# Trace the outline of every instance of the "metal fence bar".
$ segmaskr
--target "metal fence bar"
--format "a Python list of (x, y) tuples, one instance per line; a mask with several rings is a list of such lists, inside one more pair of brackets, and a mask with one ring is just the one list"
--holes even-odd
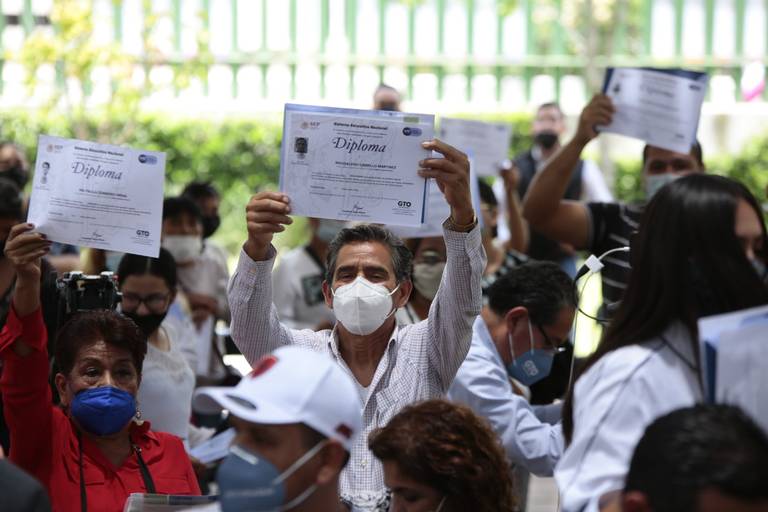
[(653, 5), (653, 0), (646, 0), (644, 4), (643, 19), (643, 53), (645, 57), (650, 57), (652, 53), (652, 27)]
[(5, 28), (6, 22), (5, 13), (3, 7), (2, 0), (0, 0), (0, 95), (2, 95), (4, 91), (4, 81), (3, 77), (4, 65), (4, 53), (3, 36)]
[[(535, 38), (533, 18), (533, 8), (534, 0), (525, 0), (524, 10), (526, 30), (526, 55), (532, 55), (536, 53), (535, 42)], [(524, 92), (526, 104), (530, 101), (531, 95), (531, 86), (533, 74), (532, 69), (527, 66), (523, 68)]]
[(675, 0), (674, 7), (674, 18), (675, 22), (674, 27), (674, 41), (675, 55), (679, 62), (682, 57), (682, 46), (683, 24), (684, 2), (683, 0)]
[[(445, 53), (445, 0), (437, 0), (436, 4), (437, 12), (437, 53), (439, 58), (443, 58)], [(439, 101), (442, 101), (444, 94), (445, 68), (441, 65), (436, 65), (435, 70), (437, 77), (437, 96)]]
[[(205, 49), (210, 52), (210, 25), (211, 7), (210, 0), (202, 0), (202, 14), (203, 18), (202, 21), (203, 29), (208, 33), (206, 41), (208, 42), (208, 48)], [(203, 93), (206, 98), (209, 94), (209, 82), (208, 73), (206, 72), (204, 76), (202, 81)]]
[[(349, 53), (354, 57), (357, 53), (357, 0), (346, 0), (346, 25), (347, 37), (349, 48)], [(354, 86), (355, 82), (354, 78), (356, 67), (353, 59), (348, 66), (348, 95), (349, 99), (354, 99)]]
[(471, 63), (474, 52), (474, 30), (475, 8), (475, 4), (474, 0), (466, 0), (466, 10), (467, 14), (466, 18), (467, 22), (467, 51), (466, 53), (469, 59), (465, 72), (466, 76), (466, 96), (467, 102), (471, 102), (473, 98), (473, 88), (474, 68)]
[[(378, 16), (379, 38), (378, 45), (379, 55), (385, 55), (386, 51), (386, 22), (387, 0), (378, 0)], [(378, 65), (379, 77), (379, 82), (384, 83), (384, 73), (385, 67), (383, 63)]]
[[(503, 52), (503, 46), (504, 42), (503, 33), (504, 22), (506, 18), (501, 11), (501, 5), (499, 0), (496, 0), (496, 12), (497, 16), (496, 31), (496, 51), (495, 51), (497, 62), (501, 59)], [(500, 102), (502, 98), (503, 67), (498, 64), (495, 68), (495, 79), (496, 83), (495, 92), (496, 101)]]
[(745, 28), (746, 4), (746, 0), (735, 0), (735, 46), (734, 44), (736, 61), (743, 64), (733, 69), (733, 76), (736, 86), (734, 90), (736, 95), (736, 101), (738, 101), (740, 94), (740, 84), (743, 71), (744, 55), (744, 32)]
[[(409, 58), (412, 60), (415, 55), (415, 5), (411, 4), (408, 7), (407, 19), (408, 27), (408, 48), (407, 50)], [(407, 93), (408, 97), (413, 97), (413, 84), (415, 72), (415, 67), (413, 64), (409, 64), (406, 69), (407, 73)]]
[[(320, 54), (325, 56), (327, 43), (329, 35), (329, 26), (330, 22), (329, 13), (329, 0), (321, 0), (321, 24), (320, 47)], [(326, 95), (326, 66), (324, 62), (320, 62), (320, 94), (323, 99)], [(380, 0), (382, 3), (384, 0)]]
[(297, 73), (297, 66), (296, 62), (297, 58), (297, 0), (290, 0), (289, 7), (289, 25), (290, 47), (293, 58), (290, 67), (290, 84), (291, 98), (295, 98), (297, 89), (296, 75)]
[[(239, 49), (238, 4), (238, 0), (230, 0), (231, 22), (231, 53), (234, 55), (239, 55)], [(240, 62), (233, 61), (230, 66), (231, 74), (232, 72), (231, 94), (233, 98), (239, 97), (239, 87), (238, 74), (240, 67)], [(262, 95), (266, 96), (266, 68), (263, 68), (264, 76), (262, 91)], [(262, 45), (265, 46), (265, 41), (262, 41)], [(264, 26), (264, 20), (262, 20), (262, 26)], [(266, 35), (262, 33), (263, 39)], [(262, 1), (266, 3), (267, 0)]]
[(25, 35), (28, 36), (32, 31), (34, 27), (34, 18), (32, 12), (32, 0), (24, 0), (22, 13), (21, 20)]

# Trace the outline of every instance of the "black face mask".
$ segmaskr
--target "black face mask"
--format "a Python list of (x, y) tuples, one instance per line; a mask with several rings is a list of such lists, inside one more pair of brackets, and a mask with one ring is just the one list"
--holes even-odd
[(399, 111), (398, 105), (395, 103), (383, 103), (379, 105), (378, 110), (383, 111)]
[(202, 217), (203, 238), (208, 238), (213, 235), (220, 225), (220, 218), (217, 214), (212, 216), (206, 216)]
[(19, 188), (20, 190), (24, 188), (28, 180), (28, 174), (26, 170), (21, 166), (18, 162), (15, 166), (9, 168), (4, 171), (0, 171), (0, 177), (8, 179), (15, 183)]
[(157, 330), (163, 321), (167, 314), (167, 312), (157, 314), (139, 315), (134, 312), (127, 313), (123, 312), (124, 315), (134, 321), (139, 328), (145, 335), (148, 338), (151, 334)]
[(557, 134), (551, 131), (545, 131), (538, 133), (534, 136), (534, 140), (535, 144), (541, 147), (546, 150), (553, 148), (558, 141), (559, 138)]

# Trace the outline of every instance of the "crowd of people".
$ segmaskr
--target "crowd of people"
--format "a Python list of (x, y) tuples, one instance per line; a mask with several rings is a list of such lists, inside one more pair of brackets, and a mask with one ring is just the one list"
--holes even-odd
[[(561, 144), (566, 121), (557, 103), (539, 106), (532, 125), (533, 146), (512, 160), (498, 163), (495, 181), (479, 181), (480, 209), (473, 207), (468, 157), (437, 138), (421, 145), (435, 155), (414, 163), (414, 175), (436, 181), (450, 209), (441, 237), (400, 239), (382, 225), (309, 218), (309, 243), (278, 256), (272, 238), (293, 223), (291, 198), (278, 191), (259, 191), (244, 205), (247, 231), (231, 277), (225, 251), (210, 239), (219, 227), (219, 193), (210, 182), (194, 182), (163, 202), (161, 251), (157, 258), (66, 246), (51, 241), (24, 220), (27, 200), (22, 193), (30, 172), (22, 151), (11, 143), (0, 144), (0, 444), (8, 460), (0, 461), (0, 510), (121, 511), (132, 493), (218, 497), (190, 511), (525, 511), (528, 476), (555, 476), (562, 511), (768, 511), (768, 437), (749, 414), (732, 405), (707, 403), (696, 322), (703, 317), (768, 304), (768, 238), (760, 201), (741, 182), (707, 173), (698, 141), (686, 155), (647, 145), (642, 154), (646, 201), (630, 204), (615, 202), (597, 165), (581, 158), (584, 148), (615, 115), (610, 98), (597, 94), (582, 111), (572, 139)], [(605, 253), (602, 275), (604, 335), (586, 360), (574, 359), (573, 326), (579, 305), (577, 280), (580, 256)], [(78, 268), (89, 274), (114, 271), (117, 307), (73, 309), (62, 296), (61, 275)], [(221, 433), (233, 435), (226, 456), (214, 462), (198, 460), (195, 449)], [(375, 109), (399, 110), (397, 90), (382, 84), (373, 96)], [(252, 371), (239, 376), (224, 360), (234, 349), (247, 359)]]

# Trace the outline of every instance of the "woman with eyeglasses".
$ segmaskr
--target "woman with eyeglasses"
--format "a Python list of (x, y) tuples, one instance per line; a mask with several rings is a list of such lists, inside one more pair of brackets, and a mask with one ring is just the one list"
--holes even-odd
[(40, 307), (40, 260), (49, 250), (50, 242), (29, 223), (12, 227), (4, 252), (12, 263), (17, 278), (7, 323), (0, 334), (0, 360), (2, 367), (0, 386), (11, 437), (10, 460), (42, 482), (48, 493), (54, 510), (62, 512), (121, 511), (130, 493), (200, 494), (198, 483), (181, 441), (177, 437), (153, 430), (140, 416), (136, 397), (146, 375), (142, 373), (148, 340), (133, 321), (110, 309), (77, 313), (61, 327), (56, 336), (55, 355), (58, 371), (54, 377), (61, 404), (52, 405), (47, 348), (47, 334)]
[(176, 323), (166, 320), (169, 308), (176, 298), (177, 288), (176, 264), (170, 253), (162, 248), (158, 258), (127, 254), (120, 261), (117, 272), (122, 295), (121, 310), (123, 314), (133, 320), (147, 338), (148, 342), (142, 381), (137, 398), (143, 419), (149, 420), (153, 430), (171, 433), (181, 438), (188, 447), (191, 409), (191, 399), (195, 384), (195, 374), (181, 351), (184, 335), (179, 330)]

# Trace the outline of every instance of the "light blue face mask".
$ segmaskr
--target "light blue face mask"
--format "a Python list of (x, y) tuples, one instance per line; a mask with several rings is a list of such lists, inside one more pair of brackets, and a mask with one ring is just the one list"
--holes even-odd
[(217, 472), (216, 480), (220, 490), (220, 503), (223, 512), (273, 512), (289, 510), (304, 502), (316, 489), (316, 484), (312, 485), (289, 502), (285, 504), (285, 481), (324, 447), (327, 441), (323, 440), (297, 460), (282, 473), (278, 472), (277, 468), (266, 459), (239, 446), (233, 445), (230, 449), (230, 454), (224, 459)]
[(650, 201), (653, 196), (662, 188), (666, 185), (680, 178), (681, 175), (669, 172), (655, 175), (647, 175), (645, 179), (645, 186), (646, 200)]
[(530, 343), (530, 350), (525, 352), (518, 357), (515, 357), (513, 342), (511, 332), (508, 333), (508, 340), (512, 356), (512, 362), (505, 367), (509, 376), (526, 386), (530, 386), (549, 375), (553, 361), (553, 354), (548, 351), (534, 348), (532, 326), (529, 318), (528, 323), (528, 327)]

